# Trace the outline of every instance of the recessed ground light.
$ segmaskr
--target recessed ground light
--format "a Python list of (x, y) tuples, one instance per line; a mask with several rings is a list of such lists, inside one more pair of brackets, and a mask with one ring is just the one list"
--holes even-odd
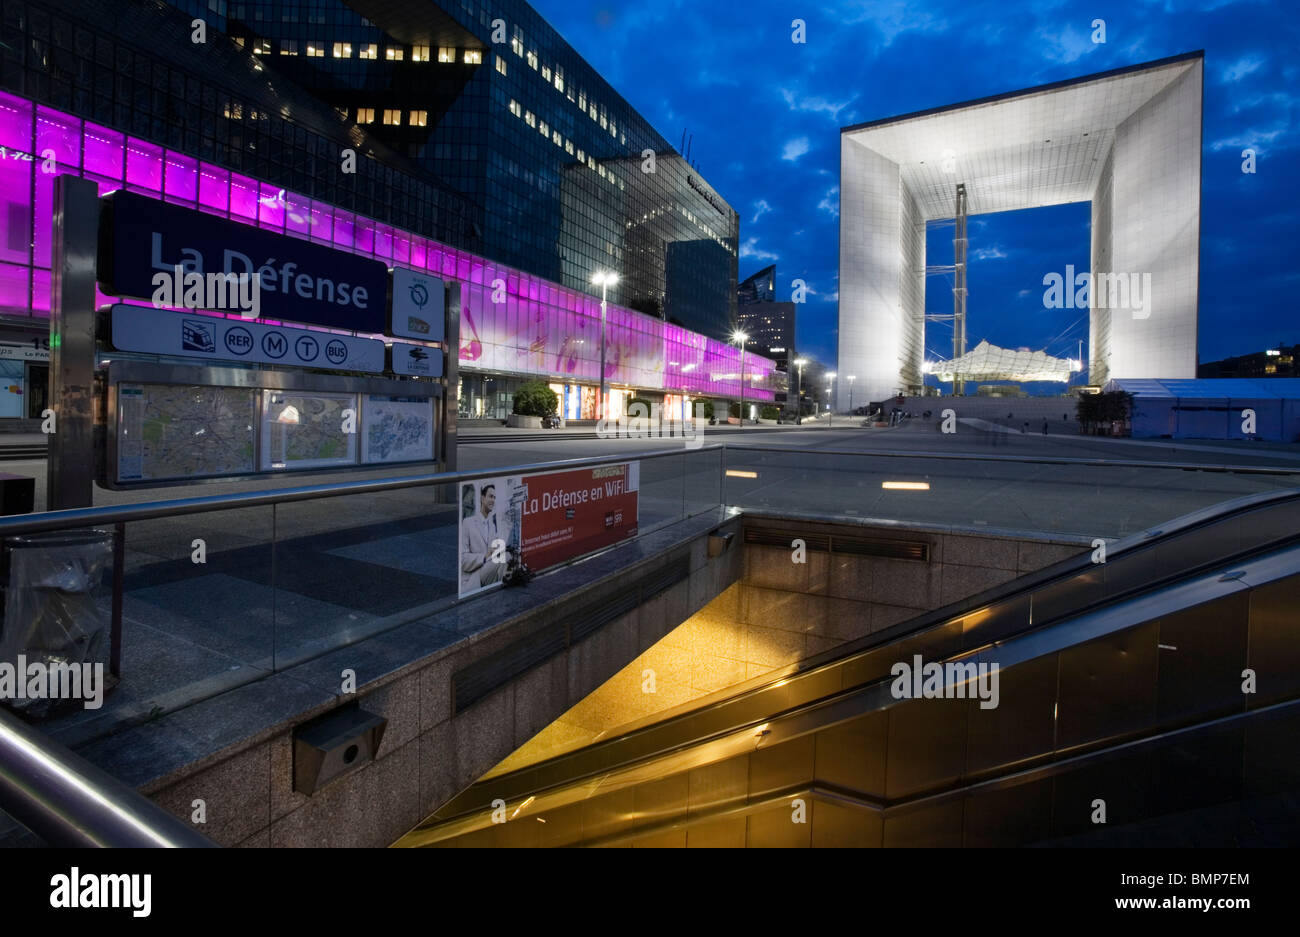
[(725, 474), (729, 477), (748, 478), (754, 479), (758, 477), (757, 473), (752, 471), (732, 470), (727, 470)]
[(930, 486), (928, 482), (883, 481), (882, 484), (882, 489), (891, 490), (930, 490)]

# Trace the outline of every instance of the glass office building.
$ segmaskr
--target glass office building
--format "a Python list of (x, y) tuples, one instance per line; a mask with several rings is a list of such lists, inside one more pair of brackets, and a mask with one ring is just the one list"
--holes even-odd
[(684, 159), (527, 4), (516, 0), (406, 0), (396, 3), (371, 0), (174, 0), (175, 6), (221, 30), (258, 56), (266, 69), (309, 91), (370, 138), (465, 196), (473, 212), (466, 238), (455, 244), (550, 281), (590, 293), (593, 272), (613, 269), (621, 278), (611, 298), (624, 305), (725, 341), (734, 316), (738, 244), (738, 215)]
[[(401, 43), (373, 45), (331, 38), (327, 56), (301, 46), (255, 44), (211, 27), (203, 45), (192, 42), (191, 11), (137, 0), (113, 4), (0, 1), (5, 29), (0, 64), (6, 94), (0, 101), (0, 226), (0, 359), (15, 374), (0, 374), (26, 398), (7, 409), (0, 403), (0, 417), (39, 414), (43, 401), (50, 286), (50, 243), (53, 179), (64, 171), (96, 180), (102, 195), (122, 187), (442, 276), (462, 284), (461, 415), (504, 419), (518, 382), (542, 376), (556, 386), (570, 418), (589, 415), (599, 380), (599, 303), (578, 253), (563, 254), (568, 267), (536, 259), (527, 266), (499, 259), (513, 249), (520, 258), (536, 254), (521, 243), (512, 248), (502, 232), (527, 224), (501, 224), (486, 207), (510, 187), (489, 186), (495, 157), (477, 150), (459, 150), (454, 160), (435, 141), (418, 147), (394, 132), (386, 140), (372, 133), (357, 105), (336, 109), (294, 84), (270, 76), (266, 57), (294, 47), (299, 57), (336, 61), (341, 69), (381, 60), (428, 66), (466, 64), (461, 46), (454, 64), (447, 46)], [(736, 348), (663, 318), (668, 302), (639, 311), (620, 301), (640, 281), (669, 283), (666, 263), (656, 277), (610, 251), (607, 266), (622, 273), (626, 280), (610, 297), (607, 376), (616, 395), (661, 397), (669, 414), (688, 396), (736, 397), (741, 379)], [(712, 283), (734, 281), (734, 211), (729, 241), (695, 209), (719, 212), (720, 201), (697, 179), (682, 183), (700, 202), (675, 212), (671, 198), (651, 209), (645, 194), (669, 175), (643, 174), (653, 185), (629, 185), (630, 159), (601, 155), (606, 164), (577, 163), (561, 167), (556, 226), (590, 246), (619, 232), (593, 217), (594, 205), (626, 212), (647, 207), (640, 226), (623, 219), (621, 244), (648, 258), (661, 231), (684, 231), (732, 259)], [(340, 20), (360, 15), (338, 4), (214, 4), (212, 12), (236, 33), (229, 16), (237, 12), (254, 22), (321, 27), (336, 36)], [(771, 362), (745, 355), (746, 398), (771, 399), (774, 385)], [(603, 134), (632, 148), (646, 131), (612, 120), (607, 107)], [(350, 148), (357, 156), (357, 173), (337, 171)], [(689, 170), (672, 153), (655, 168)], [(387, 125), (414, 131), (407, 111)], [(682, 291), (687, 306), (708, 291)], [(50, 149), (56, 154), (48, 172), (40, 156)], [(475, 134), (465, 120), (442, 122)], [(497, 231), (495, 253), (488, 252), (489, 231)]]

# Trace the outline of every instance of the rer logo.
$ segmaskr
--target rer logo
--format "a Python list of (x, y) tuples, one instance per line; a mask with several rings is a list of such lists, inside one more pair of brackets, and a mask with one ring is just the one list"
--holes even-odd
[(242, 356), (251, 352), (254, 346), (254, 341), (250, 332), (242, 327), (233, 327), (228, 329), (224, 337), (224, 341), (227, 348), (232, 354)]
[(326, 345), (325, 352), (326, 358), (333, 364), (340, 365), (344, 363), (348, 356), (348, 350), (346, 344), (340, 340), (332, 340)]
[(295, 343), (295, 351), (301, 361), (311, 361), (315, 360), (319, 353), (320, 349), (319, 343), (313, 338), (309, 336), (300, 336)]
[(182, 319), (182, 350), (195, 352), (212, 353), (216, 352), (214, 328), (213, 324), (193, 319)]
[(262, 351), (269, 357), (275, 359), (283, 358), (288, 350), (288, 341), (282, 333), (272, 331), (265, 334), (262, 339)]
[(429, 293), (427, 287), (421, 282), (417, 281), (411, 284), (409, 291), (410, 297), (413, 304), (422, 311), (424, 307), (429, 302)]

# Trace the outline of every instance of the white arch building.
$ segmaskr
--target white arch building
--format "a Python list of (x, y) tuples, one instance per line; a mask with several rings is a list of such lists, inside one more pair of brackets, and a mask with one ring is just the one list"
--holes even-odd
[[(857, 400), (874, 400), (921, 385), (925, 326), (925, 222), (953, 218), (957, 184), (965, 184), (969, 215), (1091, 201), (1091, 271), (1077, 271), (1074, 288), (1062, 290), (1062, 302), (1077, 308), (1090, 306), (1089, 381), (1097, 385), (1116, 378), (1194, 378), (1196, 373), (1201, 175), (1203, 52), (1194, 52), (1149, 63), (841, 129), (838, 373), (855, 375)], [(1067, 275), (1064, 262), (1052, 269), (1028, 272), (1026, 281), (1046, 294), (1048, 274)], [(1097, 289), (1082, 290), (1089, 273)], [(847, 385), (838, 392), (845, 407)]]

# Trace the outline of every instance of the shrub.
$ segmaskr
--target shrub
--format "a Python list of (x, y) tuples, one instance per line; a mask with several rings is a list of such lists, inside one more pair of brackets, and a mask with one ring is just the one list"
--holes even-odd
[(760, 411), (760, 415), (761, 419), (772, 420), (777, 420), (780, 416), (780, 411), (776, 406), (770, 405), (764, 405)]
[(541, 417), (557, 411), (559, 402), (558, 395), (545, 383), (539, 381), (525, 382), (515, 391), (513, 410), (514, 414)]
[(647, 398), (633, 397), (627, 399), (626, 408), (626, 416), (647, 419), (653, 414), (653, 401)]

